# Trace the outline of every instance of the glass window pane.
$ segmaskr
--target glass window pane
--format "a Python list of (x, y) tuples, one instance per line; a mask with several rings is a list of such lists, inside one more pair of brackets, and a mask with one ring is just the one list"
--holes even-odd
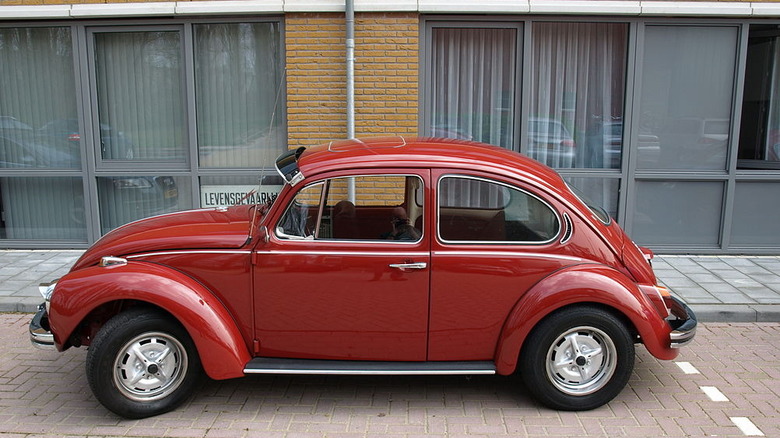
[(45, 177), (39, 178), (29, 177), (0, 178), (0, 205), (2, 209), (0, 216), (0, 239), (23, 240), (70, 241), (86, 242), (87, 234), (82, 179), (75, 177)]
[(642, 75), (639, 130), (632, 140), (638, 143), (638, 168), (642, 170), (665, 169), (700, 169), (723, 170), (726, 164), (734, 80), (738, 31), (737, 27), (647, 26), (645, 39), (644, 58), (641, 63)]
[(662, 181), (638, 181), (636, 185), (637, 201), (633, 221), (632, 239), (641, 244), (684, 246), (689, 245), (714, 246), (719, 243), (721, 212), (723, 201), (723, 182)]
[(99, 126), (100, 156), (104, 160), (126, 161), (131, 160), (184, 161), (187, 155), (184, 116), (181, 49), (180, 33), (172, 31), (151, 31), (147, 32), (95, 33), (96, 52), (95, 56)]
[(432, 92), (429, 136), (479, 141), (509, 148), (513, 146), (514, 111), (516, 94), (516, 82), (515, 71), (517, 47), (517, 30), (511, 29), (433, 28), (431, 63), (432, 75), (430, 87)]
[(744, 169), (780, 169), (780, 30), (774, 25), (750, 25), (741, 122), (738, 161), (738, 167)]
[(286, 90), (282, 89), (282, 64), (280, 48), (280, 31), (278, 23), (240, 23), (236, 24), (204, 24), (194, 26), (195, 40), (195, 77), (199, 155), (201, 168), (255, 168), (272, 165), (276, 157), (286, 149), (286, 138), (284, 130), (284, 98)]
[(621, 23), (533, 23), (533, 83), (531, 87), (531, 112), (527, 121), (528, 155), (552, 167), (561, 168), (619, 168), (622, 157), (623, 116), (626, 70), (628, 25)]
[(611, 218), (617, 218), (618, 216), (620, 180), (615, 178), (579, 177), (565, 177), (566, 182), (580, 191), (594, 204), (604, 209)]
[(761, 247), (776, 246), (780, 245), (780, 232), (778, 232), (778, 224), (780, 224), (780, 182), (737, 182), (734, 200), (733, 221), (731, 233), (731, 241), (732, 245)]
[(309, 238), (313, 239), (317, 226), (317, 222), (319, 214), (321, 198), (324, 183), (319, 183), (302, 188), (295, 197), (288, 207), (277, 228), (277, 236), (285, 238), (299, 238), (297, 239)]
[(318, 238), (377, 240), (376, 239), (418, 241), (422, 236), (423, 222), (423, 182), (419, 177), (399, 175), (373, 175), (348, 178), (337, 178), (329, 181), (328, 192)]
[[(80, 168), (81, 164), (79, 127), (76, 119), (77, 114), (71, 33), (69, 28), (0, 28), (0, 168)], [(66, 132), (55, 129), (57, 125), (71, 122), (76, 127)]]
[(115, 228), (132, 221), (151, 216), (192, 208), (190, 177), (160, 176), (114, 176), (112, 177), (97, 177), (97, 183), (101, 230), (103, 234)]
[(438, 227), (440, 238), (446, 241), (481, 242), (545, 242), (554, 238), (559, 232), (559, 222), (556, 213), (548, 206), (537, 198), (523, 191), (499, 184), (486, 181), (466, 178), (447, 177), (440, 180), (439, 191)]

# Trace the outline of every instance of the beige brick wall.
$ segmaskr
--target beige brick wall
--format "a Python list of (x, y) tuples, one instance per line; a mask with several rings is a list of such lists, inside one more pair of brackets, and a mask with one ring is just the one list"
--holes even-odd
[[(356, 14), (355, 31), (355, 89), (356, 137), (390, 134), (416, 134), (418, 122), (418, 14), (387, 13), (383, 14)], [(343, 14), (287, 14), (285, 18), (286, 61), (287, 69), (288, 131), (289, 145), (293, 147), (317, 144), (346, 136), (346, 99), (345, 26)]]

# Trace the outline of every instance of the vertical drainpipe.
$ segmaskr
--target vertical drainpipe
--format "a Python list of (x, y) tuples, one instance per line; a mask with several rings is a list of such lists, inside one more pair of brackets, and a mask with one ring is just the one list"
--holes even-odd
[[(347, 138), (351, 139), (355, 138), (355, 109), (354, 80), (354, 70), (355, 60), (354, 53), (355, 49), (354, 30), (355, 26), (354, 11), (354, 0), (345, 0), (345, 7), (346, 15), (345, 17), (346, 29), (346, 96)], [(355, 182), (354, 178), (349, 178), (347, 190), (350, 202), (355, 203)]]

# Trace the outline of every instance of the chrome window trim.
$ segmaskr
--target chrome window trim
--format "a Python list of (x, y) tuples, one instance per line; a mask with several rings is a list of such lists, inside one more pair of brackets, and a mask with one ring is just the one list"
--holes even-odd
[(347, 256), (351, 255), (370, 256), (377, 256), (382, 257), (387, 256), (391, 256), (395, 257), (399, 256), (410, 257), (425, 257), (429, 256), (429, 252), (414, 252), (372, 251), (350, 250), (339, 251), (319, 250), (258, 250), (256, 254), (268, 254), (272, 255), (295, 254), (318, 255), (326, 255)]
[(130, 259), (135, 259), (147, 257), (157, 256), (178, 255), (201, 254), (251, 254), (251, 250), (177, 250), (173, 251), (160, 251), (144, 253), (135, 254), (124, 257)]
[(432, 252), (432, 256), (448, 256), (471, 257), (481, 256), (492, 257), (530, 257), (543, 258), (576, 262), (587, 262), (588, 260), (578, 257), (555, 254), (532, 252), (500, 251), (470, 251), (448, 250), (437, 250)]
[[(316, 230), (319, 231), (325, 204), (330, 190), (330, 181), (339, 179), (370, 177), (413, 177), (418, 179), (422, 187), (426, 188), (425, 179), (420, 174), (412, 173), (378, 173), (376, 174), (362, 174), (343, 176), (330, 177), (315, 181), (301, 187), (299, 191), (294, 194), (292, 199), (285, 209), (284, 213), (280, 216), (274, 229), (274, 236), (278, 239), (285, 242), (305, 242), (309, 243), (314, 242), (339, 243), (382, 243), (408, 245), (417, 245), (424, 241), (425, 237), (424, 227), (425, 221), (425, 202), (421, 205), (423, 212), (423, 229), (419, 230), (421, 235), (420, 239), (412, 241), (410, 240), (394, 240), (377, 238), (375, 239), (356, 239), (322, 238), (316, 236), (316, 232), (313, 238), (287, 235), (278, 231), (278, 225), (285, 216), (295, 198), (299, 192), (317, 184), (324, 184), (324, 189), (321, 194), (320, 203), (318, 207)], [(416, 202), (416, 198), (409, 198)]]
[[(557, 240), (562, 230), (562, 223), (559, 212), (547, 202), (541, 198), (525, 190), (515, 186), (495, 180), (487, 178), (461, 174), (445, 174), (440, 177), (437, 183), (436, 201), (436, 235), (438, 240), (445, 244), (457, 245), (466, 244), (472, 245), (476, 244), (493, 245), (528, 245), (539, 246), (549, 244)], [(556, 219), (557, 225), (557, 230), (552, 238), (545, 241), (506, 241), (508, 240), (496, 241), (460, 240), (448, 240), (443, 238), (440, 231), (441, 201), (441, 182), (447, 178), (460, 178), (481, 181), (506, 187), (511, 190), (517, 190), (529, 196), (538, 200), (552, 212)]]

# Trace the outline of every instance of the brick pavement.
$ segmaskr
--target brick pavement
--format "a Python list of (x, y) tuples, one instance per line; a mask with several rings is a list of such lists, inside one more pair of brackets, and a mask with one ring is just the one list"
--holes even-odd
[[(746, 417), (768, 437), (780, 437), (780, 356), (776, 345), (780, 335), (780, 323), (702, 323), (696, 341), (675, 361), (657, 361), (639, 346), (636, 368), (627, 388), (609, 405), (589, 412), (559, 412), (540, 407), (527, 396), (514, 378), (497, 376), (462, 377), (255, 376), (223, 382), (207, 381), (186, 404), (174, 412), (143, 420), (123, 420), (104, 410), (92, 397), (84, 376), (85, 349), (73, 349), (63, 353), (35, 350), (29, 343), (26, 332), (29, 314), (0, 314), (0, 435), (12, 437), (60, 437), (67, 436), (114, 437), (368, 437), (372, 436), (415, 437), (499, 437), (506, 436), (573, 437), (746, 436), (730, 418)], [(729, 401), (714, 402), (699, 388), (704, 386), (715, 386)], [(685, 374), (678, 362), (688, 362), (701, 374)]]

